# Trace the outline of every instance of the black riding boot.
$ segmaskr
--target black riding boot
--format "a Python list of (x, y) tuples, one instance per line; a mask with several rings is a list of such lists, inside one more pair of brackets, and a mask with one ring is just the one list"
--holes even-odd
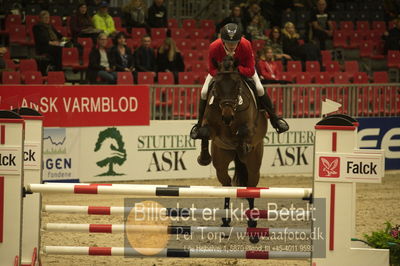
[(264, 93), (264, 95), (258, 97), (260, 105), (260, 109), (265, 109), (268, 114), (270, 118), (270, 122), (277, 132), (279, 134), (289, 130), (289, 126), (285, 120), (281, 118), (279, 118), (276, 114), (272, 103), (267, 93)]
[(198, 118), (198, 123), (195, 125), (193, 127), (190, 132), (190, 137), (193, 139), (199, 139), (208, 138), (208, 131), (207, 129), (201, 130), (203, 129), (201, 126), (203, 120), (205, 109), (207, 104), (207, 100), (200, 99), (199, 105)]

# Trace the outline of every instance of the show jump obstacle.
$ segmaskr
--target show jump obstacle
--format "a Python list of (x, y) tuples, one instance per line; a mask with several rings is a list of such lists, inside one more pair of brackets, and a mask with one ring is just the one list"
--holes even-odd
[[(356, 183), (380, 183), (384, 173), (384, 159), (382, 150), (357, 150), (357, 122), (349, 117), (341, 115), (329, 116), (316, 124), (314, 172), (314, 188), (272, 188), (178, 187), (158, 185), (78, 184), (41, 184), (42, 120), (40, 114), (28, 109), (19, 110), (20, 115), (10, 111), (0, 111), (0, 265), (36, 265), (39, 258), (40, 200), (40, 193), (119, 194), (124, 194), (133, 197), (178, 197), (213, 198), (217, 197), (248, 198), (288, 198), (311, 199), (315, 205), (318, 199), (325, 199), (323, 208), (326, 221), (326, 237), (323, 243), (314, 242), (313, 252), (292, 252), (237, 250), (215, 250), (175, 249), (165, 248), (154, 257), (246, 258), (251, 259), (310, 259), (311, 266), (330, 265), (389, 265), (389, 251), (357, 247), (350, 239), (355, 236), (355, 193)], [(144, 256), (142, 252), (122, 247), (91, 247), (45, 246), (43, 252), (49, 254), (119, 256)], [(84, 213), (94, 215), (120, 215), (126, 213), (127, 207), (73, 206), (46, 205), (44, 211), (51, 213)], [(102, 224), (46, 224), (42, 228), (53, 231), (112, 233), (123, 232), (123, 225)], [(213, 227), (177, 226), (170, 226), (162, 229), (171, 234), (177, 234), (182, 232), (193, 233), (199, 230), (206, 230), (210, 232), (228, 230), (220, 227)], [(285, 230), (281, 228), (254, 228), (239, 227), (232, 229), (242, 233), (264, 235)], [(168, 208), (160, 208), (159, 212), (172, 216), (197, 215), (185, 209), (172, 210)], [(258, 218), (268, 219), (272, 217), (267, 209), (258, 212)], [(295, 229), (309, 234), (310, 229)], [(142, 226), (136, 230), (154, 230)], [(240, 214), (245, 217), (249, 215), (247, 211)], [(35, 157), (36, 163), (28, 162)], [(219, 216), (223, 217), (225, 213), (219, 212)], [(146, 254), (153, 254), (150, 249)]]

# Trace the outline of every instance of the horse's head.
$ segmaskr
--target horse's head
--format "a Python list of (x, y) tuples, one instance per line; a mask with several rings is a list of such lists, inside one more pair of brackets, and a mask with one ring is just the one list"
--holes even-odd
[(223, 60), (218, 66), (219, 71), (215, 79), (215, 83), (213, 93), (217, 101), (222, 112), (222, 119), (226, 125), (230, 125), (234, 118), (235, 112), (238, 106), (241, 90), (242, 79), (239, 73), (236, 68), (236, 64), (232, 56), (226, 56)]

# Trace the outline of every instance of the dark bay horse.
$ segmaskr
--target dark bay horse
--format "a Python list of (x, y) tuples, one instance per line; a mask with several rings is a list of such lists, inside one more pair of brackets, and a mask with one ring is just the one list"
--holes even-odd
[[(211, 158), (208, 149), (208, 139), (203, 139), (201, 153), (198, 159), (199, 163), (204, 165), (209, 163), (211, 159), (216, 171), (219, 182), (224, 186), (233, 186), (256, 187), (259, 181), (260, 175), (260, 170), (263, 154), (263, 139), (267, 131), (267, 118), (264, 112), (259, 112), (254, 96), (237, 70), (235, 64), (233, 57), (227, 56), (218, 66), (219, 71), (214, 80), (213, 86), (209, 93), (207, 106), (202, 125), (208, 129), (211, 141)], [(228, 166), (233, 160), (235, 164), (235, 172), (232, 180), (228, 173)], [(249, 209), (254, 209), (254, 199), (248, 199), (249, 203)], [(248, 222), (249, 227), (256, 227), (256, 222), (250, 219)], [(230, 219), (223, 219), (223, 226), (229, 226)], [(225, 198), (225, 208), (229, 208), (229, 198)], [(255, 237), (250, 241), (257, 242), (259, 238)]]

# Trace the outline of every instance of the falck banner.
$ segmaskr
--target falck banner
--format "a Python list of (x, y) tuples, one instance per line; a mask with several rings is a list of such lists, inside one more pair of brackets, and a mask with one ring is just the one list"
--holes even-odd
[(108, 126), (149, 125), (149, 90), (148, 86), (97, 86), (90, 85), (86, 86), (70, 86), (66, 85), (54, 86), (2, 86), (0, 97), (0, 109), (12, 109), (22, 107), (27, 107), (32, 108), (40, 112), (44, 117), (44, 127), (76, 127), (99, 126)]

